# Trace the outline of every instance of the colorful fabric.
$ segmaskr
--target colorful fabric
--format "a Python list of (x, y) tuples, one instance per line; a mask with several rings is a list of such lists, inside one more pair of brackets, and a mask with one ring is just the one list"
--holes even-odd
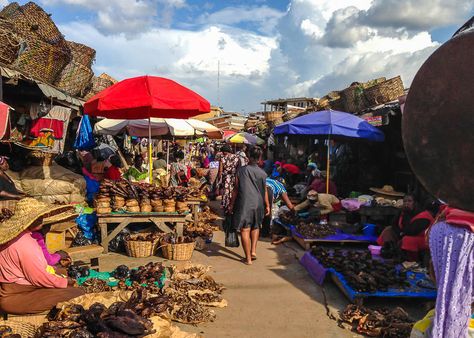
[(471, 314), (471, 304), (474, 298), (474, 233), (465, 228), (453, 226), (445, 222), (437, 222), (431, 229), (429, 236), (429, 245), (436, 279), (437, 291), (436, 308), (432, 332), (432, 336), (438, 338), (455, 338), (466, 337), (468, 333), (468, 325)]
[(50, 254), (46, 246), (44, 236), (39, 232), (32, 232), (31, 235), (37, 242), (38, 244), (41, 248), (48, 265), (53, 266), (59, 263), (61, 256), (56, 253)]
[(235, 179), (237, 170), (239, 166), (240, 160), (239, 156), (232, 154), (227, 154), (221, 158), (220, 163), (222, 167), (222, 182), (221, 180), (222, 198), (221, 204), (225, 213), (229, 213), (229, 209), (233, 190), (234, 190), (235, 186)]
[(300, 174), (301, 172), (300, 168), (297, 166), (293, 164), (283, 164), (282, 167), (284, 170), (291, 174)]
[(29, 146), (34, 147), (46, 147), (51, 148), (54, 146), (55, 140), (54, 135), (50, 132), (40, 132), (35, 139), (32, 140), (29, 144)]
[(266, 181), (266, 185), (271, 188), (271, 190), (273, 194), (273, 201), (275, 202), (280, 199), (284, 192), (285, 194), (287, 191), (283, 184), (277, 181), (270, 178), (267, 178)]
[(464, 227), (473, 232), (474, 232), (474, 213), (465, 211), (458, 209), (447, 207), (444, 210), (446, 217), (446, 222), (453, 225), (460, 226)]
[(64, 127), (64, 121), (53, 119), (44, 118), (40, 118), (32, 122), (32, 126), (30, 130), (30, 135), (36, 137), (40, 136), (40, 134), (43, 129), (52, 130), (54, 138), (59, 139), (63, 139)]
[(56, 275), (51, 274), (47, 271), (48, 265), (42, 249), (36, 240), (32, 237), (31, 232), (27, 231), (21, 235), (0, 248), (0, 283), (14, 283), (22, 285), (29, 285), (48, 288), (67, 288), (67, 279)]
[(122, 177), (122, 175), (120, 171), (117, 167), (113, 166), (109, 166), (105, 171), (104, 176), (107, 180), (108, 179), (116, 181), (120, 180)]

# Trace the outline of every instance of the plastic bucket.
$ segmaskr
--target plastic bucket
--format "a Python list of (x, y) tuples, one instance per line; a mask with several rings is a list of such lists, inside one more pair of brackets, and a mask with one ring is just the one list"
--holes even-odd
[(375, 236), (376, 234), (376, 225), (374, 224), (365, 224), (363, 228), (363, 234), (366, 236)]

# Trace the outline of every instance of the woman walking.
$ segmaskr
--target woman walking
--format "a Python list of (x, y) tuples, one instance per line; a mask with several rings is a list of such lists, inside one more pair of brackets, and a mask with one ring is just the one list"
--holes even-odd
[(220, 158), (219, 170), (218, 177), (222, 191), (222, 196), (221, 205), (225, 215), (224, 226), (224, 230), (228, 230), (231, 224), (230, 207), (232, 197), (232, 193), (235, 187), (235, 181), (237, 169), (239, 166), (239, 157), (233, 153), (229, 145), (224, 145), (221, 149), (222, 155)]
[(256, 250), (257, 243), (259, 236), (259, 230), (263, 220), (264, 216), (269, 214), (270, 210), (268, 194), (266, 187), (266, 174), (258, 165), (258, 161), (261, 155), (260, 148), (255, 147), (249, 151), (249, 162), (247, 166), (240, 167), (237, 172), (236, 183), (236, 188), (232, 197), (231, 208), (233, 215), (232, 224), (235, 229), (240, 231), (242, 244), (245, 256), (244, 263), (251, 266), (253, 260), (257, 259)]

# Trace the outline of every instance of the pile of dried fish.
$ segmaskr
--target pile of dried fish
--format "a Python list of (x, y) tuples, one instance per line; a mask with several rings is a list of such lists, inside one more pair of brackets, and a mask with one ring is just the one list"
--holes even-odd
[(12, 217), (14, 214), (15, 213), (11, 210), (7, 208), (3, 208), (1, 209), (0, 218), (0, 223), (5, 221)]
[(359, 292), (367, 292), (386, 291), (390, 288), (404, 288), (410, 285), (407, 280), (406, 273), (396, 269), (396, 264), (389, 262), (383, 262), (378, 260), (374, 260), (368, 250), (360, 251), (354, 251), (338, 249), (332, 250), (321, 247), (313, 247), (312, 254), (325, 268), (333, 268), (338, 272), (342, 274), (349, 285), (355, 290)]
[(300, 221), (296, 226), (297, 232), (306, 238), (324, 238), (336, 234), (336, 230), (330, 225), (326, 224), (325, 225), (321, 224), (317, 224), (312, 222), (308, 222)]
[(221, 294), (225, 287), (221, 284), (216, 282), (210, 275), (204, 275), (200, 278), (195, 278), (187, 280), (172, 281), (169, 287), (182, 293), (187, 293), (188, 291), (195, 290), (205, 291), (209, 290)]
[(21, 338), (21, 335), (17, 334), (14, 334), (12, 329), (10, 326), (4, 325), (0, 325), (0, 337), (3, 338)]
[(380, 337), (403, 338), (409, 337), (413, 326), (414, 322), (403, 308), (398, 307), (393, 310), (383, 309), (374, 310), (352, 304), (349, 304), (340, 314), (340, 321), (346, 323), (350, 324), (350, 328), (354, 331), (362, 334), (374, 337)]
[(170, 307), (170, 312), (172, 320), (184, 323), (192, 324), (196, 324), (208, 322), (215, 320), (215, 313), (207, 308), (203, 306), (198, 302), (194, 300), (189, 296), (185, 293), (179, 292), (173, 289), (166, 289), (165, 294), (170, 297), (172, 301), (172, 305)]
[(194, 238), (200, 237), (204, 239), (212, 238), (215, 227), (208, 223), (201, 221), (200, 220), (196, 226), (194, 223), (189, 223), (185, 226), (184, 231), (184, 235), (189, 237)]
[(136, 269), (130, 270), (130, 280), (138, 282), (140, 284), (152, 284), (159, 281), (162, 275), (165, 268), (162, 263), (156, 262), (151, 262), (143, 266), (141, 266)]
[(44, 323), (40, 329), (41, 337), (108, 337), (142, 337), (155, 332), (151, 321), (137, 314), (134, 307), (137, 303), (128, 301), (126, 302), (117, 302), (113, 304), (107, 309), (103, 304), (97, 303), (91, 305), (89, 309), (85, 310), (81, 305), (70, 305), (55, 313), (50, 313), (49, 322)]
[(103, 280), (96, 278), (91, 278), (84, 281), (84, 282), (81, 286), (81, 288), (83, 288), (85, 293), (96, 293), (110, 291), (113, 289), (107, 284), (108, 283), (104, 280)]

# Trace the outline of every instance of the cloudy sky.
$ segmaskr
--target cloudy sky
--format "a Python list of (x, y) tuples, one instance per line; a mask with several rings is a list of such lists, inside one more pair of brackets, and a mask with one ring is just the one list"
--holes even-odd
[[(171, 78), (197, 91), (213, 104), (223, 106), (225, 110), (246, 113), (262, 109), (260, 102), (267, 99), (298, 96), (320, 97), (332, 90), (342, 89), (354, 81), (363, 81), (382, 76), (390, 77), (400, 74), (406, 86), (410, 84), (421, 63), (461, 25), (474, 14), (474, 0), (224, 0), (38, 0), (39, 4), (51, 15), (67, 39), (83, 43), (96, 49), (97, 55), (94, 69), (96, 73), (106, 72), (118, 79), (146, 74)], [(218, 72), (220, 76), (220, 90), (218, 90)], [(0, 0), (4, 4), (9, 1)]]

